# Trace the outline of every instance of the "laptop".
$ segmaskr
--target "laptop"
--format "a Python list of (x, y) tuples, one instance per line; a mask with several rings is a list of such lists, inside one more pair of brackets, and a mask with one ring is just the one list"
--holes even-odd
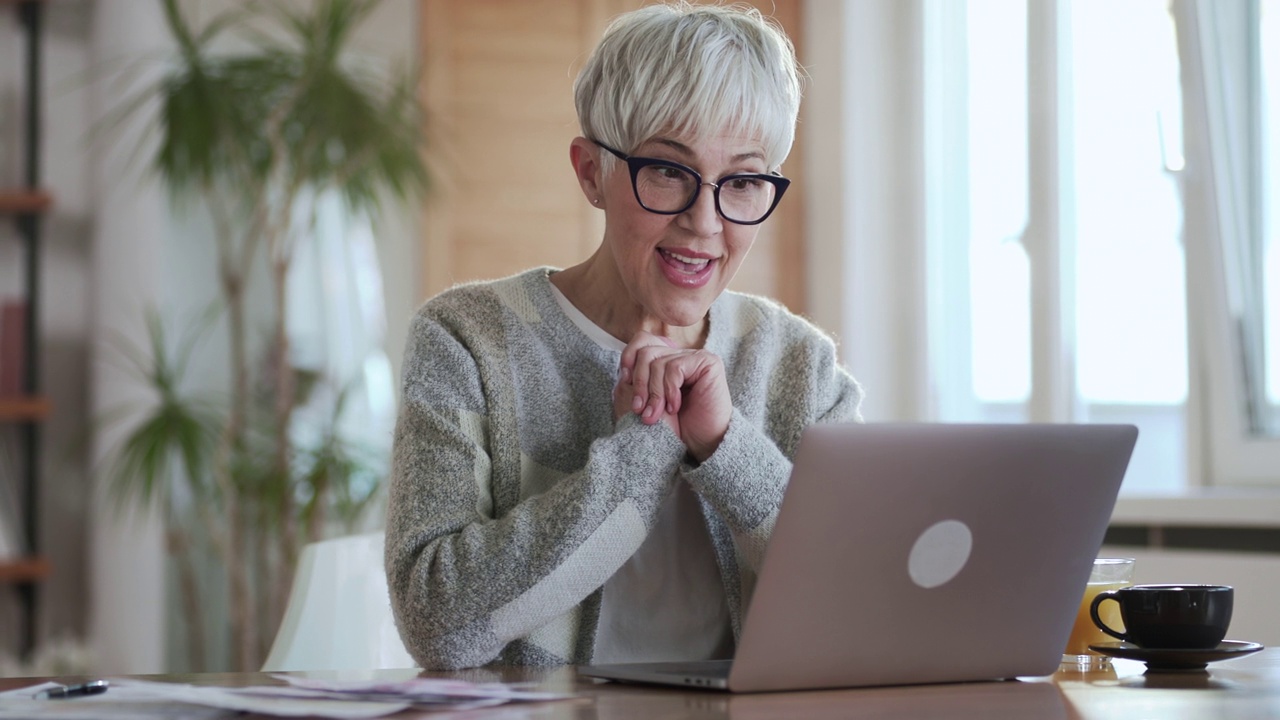
[(1058, 667), (1095, 558), (1101, 545), (1138, 433), (1132, 425), (1070, 424), (818, 424), (805, 429), (733, 660), (581, 666), (579, 673), (594, 678), (747, 692), (976, 681), (1052, 674)]

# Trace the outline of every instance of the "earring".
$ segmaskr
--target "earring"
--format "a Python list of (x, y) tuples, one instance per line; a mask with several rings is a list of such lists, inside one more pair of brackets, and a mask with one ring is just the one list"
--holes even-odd
[(600, 198), (596, 197), (598, 198), (593, 198), (592, 203), (598, 205), (600, 202)]

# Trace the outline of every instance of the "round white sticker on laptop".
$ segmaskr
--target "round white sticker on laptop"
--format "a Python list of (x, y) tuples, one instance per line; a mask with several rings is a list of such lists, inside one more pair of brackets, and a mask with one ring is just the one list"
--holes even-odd
[(919, 586), (926, 589), (938, 587), (952, 580), (962, 569), (968, 561), (972, 548), (972, 533), (966, 524), (957, 520), (943, 520), (929, 527), (917, 538), (909, 555), (908, 572), (913, 582)]

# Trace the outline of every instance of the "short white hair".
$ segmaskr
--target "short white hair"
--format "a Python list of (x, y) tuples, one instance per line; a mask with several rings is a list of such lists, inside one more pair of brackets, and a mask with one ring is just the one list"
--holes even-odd
[(649, 6), (619, 16), (608, 27), (574, 83), (574, 97), (581, 130), (586, 137), (628, 153), (650, 139), (666, 133), (695, 142), (725, 133), (760, 141), (769, 170), (778, 170), (793, 144), (801, 94), (801, 73), (791, 41), (776, 23), (753, 8), (740, 5), (700, 5), (682, 2)]

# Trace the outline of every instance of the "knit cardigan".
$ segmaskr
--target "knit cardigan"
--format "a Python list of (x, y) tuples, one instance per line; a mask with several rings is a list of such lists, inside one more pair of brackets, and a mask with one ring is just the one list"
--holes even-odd
[(430, 300), (415, 314), (403, 366), (402, 403), (395, 433), (386, 534), (385, 565), (392, 606), (401, 637), (413, 659), (425, 668), (473, 667), (489, 663), (542, 665), (591, 661), (604, 584), (640, 546), (677, 478), (685, 480), (698, 496), (717, 559), (736, 639), (775, 520), (803, 427), (816, 422), (858, 421), (861, 389), (837, 362), (834, 342), (808, 322), (764, 298), (726, 291), (711, 305), (706, 349), (722, 358), (734, 409), (722, 444), (704, 463), (693, 465), (677, 435), (663, 422), (645, 426), (633, 413), (614, 421), (612, 397), (621, 356), (589, 339), (557, 305), (549, 279), (554, 268), (537, 268), (503, 280), (458, 286)]

